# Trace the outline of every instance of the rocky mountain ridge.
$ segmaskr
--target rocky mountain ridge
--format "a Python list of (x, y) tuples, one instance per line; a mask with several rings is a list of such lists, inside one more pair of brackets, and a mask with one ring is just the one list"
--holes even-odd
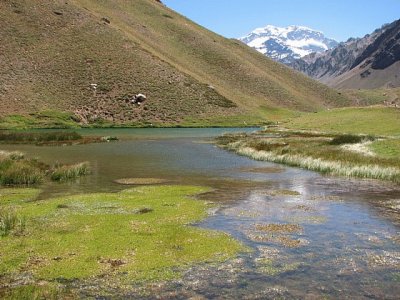
[(365, 88), (396, 87), (400, 86), (400, 82), (396, 73), (400, 70), (396, 63), (400, 61), (400, 19), (390, 24), (387, 24), (362, 38), (352, 38), (345, 42), (341, 43), (336, 47), (323, 53), (313, 53), (292, 62), (289, 66), (311, 77), (327, 84), (331, 86), (343, 88)]

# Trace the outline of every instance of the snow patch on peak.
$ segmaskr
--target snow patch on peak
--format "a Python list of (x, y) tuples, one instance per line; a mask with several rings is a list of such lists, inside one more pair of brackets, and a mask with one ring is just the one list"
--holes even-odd
[(272, 25), (266, 25), (268, 26), (258, 28), (254, 30), (245, 37), (240, 38), (241, 41), (252, 47), (271, 58), (281, 62), (289, 64), (294, 60), (315, 52), (319, 53), (330, 49), (337, 46), (339, 44), (335, 40), (327, 38), (324, 36), (323, 32), (315, 30), (305, 26), (293, 25), (286, 27), (279, 27)]

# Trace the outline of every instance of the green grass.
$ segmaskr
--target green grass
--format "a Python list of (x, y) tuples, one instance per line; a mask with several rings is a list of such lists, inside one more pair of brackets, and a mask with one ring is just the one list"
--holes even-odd
[(37, 184), (42, 182), (44, 178), (46, 169), (46, 165), (41, 163), (36, 160), (32, 159), (26, 159), (22, 153), (10, 152), (6, 152), (2, 151), (0, 157), (0, 185), (32, 185)]
[[(224, 233), (197, 228), (190, 225), (205, 218), (210, 205), (206, 202), (192, 199), (193, 195), (207, 191), (203, 188), (186, 186), (152, 186), (125, 190), (118, 193), (86, 194), (31, 202), (26, 202), (27, 197), (32, 197), (38, 193), (34, 190), (0, 190), (0, 208), (5, 209), (13, 209), (17, 214), (26, 218), (27, 228), (24, 235), (11, 235), (0, 238), (1, 257), (0, 272), (3, 279), (9, 279), (27, 271), (35, 280), (92, 279), (111, 275), (110, 280), (117, 283), (120, 280), (134, 281), (163, 280), (179, 277), (182, 271), (194, 264), (206, 262), (219, 262), (235, 256), (239, 251), (246, 250), (243, 246)], [(21, 193), (21, 198), (16, 197), (16, 193)]]
[(366, 107), (364, 108), (347, 108), (327, 110), (311, 114), (304, 114), (297, 118), (292, 119), (284, 124), (285, 127), (298, 130), (300, 129), (336, 133), (341, 133), (381, 135), (387, 135), (400, 136), (400, 110), (396, 108), (380, 107)]
[(345, 95), (354, 100), (354, 102), (360, 105), (373, 105), (386, 103), (390, 103), (394, 101), (398, 101), (400, 94), (400, 88), (383, 88), (381, 89), (370, 89), (366, 90), (362, 89), (350, 90), (344, 90)]
[(56, 164), (53, 168), (35, 159), (26, 159), (23, 154), (18, 152), (6, 152), (2, 151), (0, 154), (0, 185), (8, 185), (12, 186), (23, 185), (36, 185), (42, 183), (47, 178), (48, 178), (54, 181), (64, 181), (73, 179), (90, 174), (90, 165), (86, 162), (79, 163), (72, 165), (62, 165)]
[[(298, 132), (292, 131), (282, 131), (278, 129), (270, 129), (259, 133), (250, 135), (242, 134), (235, 135), (233, 134), (221, 137), (217, 139), (217, 143), (221, 146), (242, 155), (250, 157), (254, 159), (275, 162), (303, 168), (329, 174), (350, 177), (355, 177), (386, 180), (396, 182), (400, 182), (400, 156), (377, 155), (373, 156), (369, 155), (362, 151), (355, 152), (343, 147), (343, 143), (352, 144), (355, 142), (365, 142), (366, 136), (350, 136), (345, 135), (341, 136), (325, 134), (319, 135), (313, 132), (309, 135), (302, 131)], [(393, 146), (397, 144), (398, 140), (394, 143), (390, 140), (385, 140), (384, 145), (386, 141)]]
[(22, 234), (25, 229), (26, 224), (26, 220), (16, 214), (11, 210), (4, 209), (0, 208), (0, 237), (4, 237), (7, 236), (12, 233), (17, 234)]
[(56, 166), (54, 171), (52, 172), (50, 176), (51, 180), (56, 181), (63, 181), (75, 179), (90, 174), (90, 166), (88, 162), (77, 163), (79, 164), (70, 165), (66, 165)]
[(28, 115), (21, 115), (17, 114), (5, 116), (0, 119), (0, 129), (12, 129), (16, 130), (36, 128), (57, 128), (61, 129), (68, 128), (79, 128), (76, 117), (72, 113), (56, 111), (52, 111), (44, 111), (37, 113), (31, 113)]
[(400, 139), (387, 139), (385, 140), (380, 140), (376, 141), (370, 145), (370, 148), (378, 155), (387, 158), (391, 158), (395, 159), (395, 158), (399, 159), (400, 157)]
[(49, 142), (53, 142), (74, 141), (82, 139), (81, 135), (75, 132), (20, 132), (22, 131), (2, 132), (0, 130), (0, 142), (13, 143), (32, 143)]
[(0, 296), (2, 299), (13, 300), (44, 300), (42, 299), (51, 300), (56, 300), (62, 298), (72, 298), (70, 299), (76, 298), (76, 295), (68, 295), (66, 291), (64, 291), (53, 285), (45, 284), (39, 286), (30, 284), (28, 285), (18, 286), (12, 289), (13, 290), (0, 291)]

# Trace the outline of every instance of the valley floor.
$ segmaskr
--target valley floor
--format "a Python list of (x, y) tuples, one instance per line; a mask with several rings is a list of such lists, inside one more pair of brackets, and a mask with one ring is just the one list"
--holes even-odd
[(312, 114), (306, 114), (288, 121), (279, 126), (271, 126), (255, 134), (243, 134), (227, 135), (219, 138), (217, 143), (224, 148), (257, 160), (275, 162), (340, 176), (387, 180), (400, 183), (400, 110), (396, 108), (378, 107), (369, 107), (367, 108), (347, 108), (330, 110)]

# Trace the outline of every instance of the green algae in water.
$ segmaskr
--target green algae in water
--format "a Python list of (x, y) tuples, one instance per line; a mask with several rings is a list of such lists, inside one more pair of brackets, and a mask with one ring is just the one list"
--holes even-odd
[[(26, 217), (29, 226), (27, 235), (1, 238), (0, 243), (2, 264), (0, 266), (0, 273), (9, 278), (23, 272), (31, 273), (34, 279), (52, 280), (59, 279), (65, 280), (94, 278), (98, 276), (107, 276), (111, 274), (124, 274), (126, 280), (139, 281), (172, 279), (180, 276), (180, 272), (191, 265), (204, 262), (223, 261), (234, 256), (245, 248), (225, 233), (197, 228), (189, 225), (206, 217), (209, 205), (206, 201), (194, 200), (188, 197), (206, 191), (205, 188), (186, 186), (150, 186), (131, 189), (116, 193), (108, 193), (86, 194), (24, 203), (23, 199), (28, 199), (21, 189), (20, 200), (11, 192), (0, 202), (2, 207), (13, 206), (19, 214)], [(153, 209), (145, 213), (136, 213), (144, 207)], [(35, 189), (25, 193), (33, 196)]]
[(294, 271), (298, 269), (302, 264), (300, 263), (283, 264), (275, 263), (272, 259), (266, 258), (261, 258), (257, 260), (256, 259), (256, 263), (257, 269), (258, 271), (269, 276), (277, 276), (284, 273)]
[(121, 178), (123, 179), (118, 179), (113, 182), (123, 185), (149, 185), (166, 183), (167, 181), (166, 179), (156, 178)]
[(284, 190), (273, 190), (268, 193), (269, 195), (274, 196), (299, 196), (302, 194), (296, 191), (288, 190), (282, 189)]

